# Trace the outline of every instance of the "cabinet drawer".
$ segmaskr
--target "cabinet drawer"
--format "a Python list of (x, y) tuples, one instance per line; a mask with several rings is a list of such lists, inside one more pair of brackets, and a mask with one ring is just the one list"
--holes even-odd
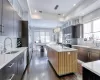
[(15, 77), (16, 73), (16, 67), (17, 65), (15, 61), (11, 61), (10, 63), (5, 66), (2, 70), (2, 74), (6, 74), (4, 75), (3, 76), (3, 80), (15, 80), (13, 78)]

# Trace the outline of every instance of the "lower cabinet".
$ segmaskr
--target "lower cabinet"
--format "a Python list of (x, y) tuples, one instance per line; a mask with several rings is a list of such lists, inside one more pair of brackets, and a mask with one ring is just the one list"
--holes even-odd
[(18, 74), (17, 72), (18, 77), (17, 75), (17, 80), (20, 80), (22, 77), (24, 70), (24, 54), (20, 55), (21, 56), (17, 59), (19, 59), (17, 64), (18, 66), (18, 72), (17, 70)]
[(100, 60), (100, 50), (93, 49), (89, 48), (79, 47), (73, 47), (77, 49), (78, 49), (78, 59), (84, 62), (89, 62), (93, 61)]
[(83, 80), (100, 80), (100, 76), (97, 75), (87, 69), (83, 67)]
[(4, 67), (1, 69), (0, 74), (0, 80), (21, 80), (24, 70), (24, 53), (21, 53), (21, 54), (9, 63)]
[(90, 52), (89, 56), (90, 54), (89, 58), (89, 61), (95, 61), (100, 59), (100, 50), (97, 50), (91, 49)]

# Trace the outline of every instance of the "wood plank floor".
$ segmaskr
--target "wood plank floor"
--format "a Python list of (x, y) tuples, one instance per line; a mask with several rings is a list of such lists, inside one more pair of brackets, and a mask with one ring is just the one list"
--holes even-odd
[(57, 77), (57, 76), (54, 72), (50, 65), (49, 65), (47, 57), (44, 57), (40, 58), (35, 56), (35, 58), (34, 56), (24, 76), (23, 80), (82, 80), (81, 77), (81, 75), (76, 74), (77, 75), (72, 74), (74, 75), (71, 75), (63, 77)]

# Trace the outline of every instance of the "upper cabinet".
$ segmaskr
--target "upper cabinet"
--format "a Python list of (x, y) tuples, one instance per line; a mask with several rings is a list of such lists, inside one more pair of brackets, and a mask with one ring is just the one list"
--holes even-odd
[(0, 36), (2, 32), (2, 0), (0, 0)]
[(21, 19), (16, 12), (15, 10), (14, 13), (14, 36), (17, 37), (21, 37)]
[(0, 0), (0, 34), (1, 36), (5, 36), (16, 37), (17, 38), (21, 36), (21, 29), (20, 25), (21, 27), (20, 21), (21, 19), (18, 14), (20, 14), (16, 12), (12, 6), (14, 3), (15, 5), (15, 1), (17, 0)]
[(2, 21), (3, 31), (2, 35), (5, 36), (13, 36), (13, 28), (14, 30), (13, 25), (13, 9), (8, 0), (3, 0), (3, 14)]

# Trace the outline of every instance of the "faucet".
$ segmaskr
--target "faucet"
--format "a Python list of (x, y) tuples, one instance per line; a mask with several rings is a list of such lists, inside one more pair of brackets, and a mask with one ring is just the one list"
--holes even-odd
[(0, 41), (1, 46), (0, 47), (1, 52), (0, 50), (1, 54), (3, 53), (3, 48), (2, 50), (3, 46), (3, 45)]
[(5, 38), (4, 43), (4, 52), (6, 52), (7, 51), (6, 46), (6, 41), (7, 39), (11, 40), (11, 49), (12, 47), (12, 39), (10, 37), (6, 37), (8, 38)]

